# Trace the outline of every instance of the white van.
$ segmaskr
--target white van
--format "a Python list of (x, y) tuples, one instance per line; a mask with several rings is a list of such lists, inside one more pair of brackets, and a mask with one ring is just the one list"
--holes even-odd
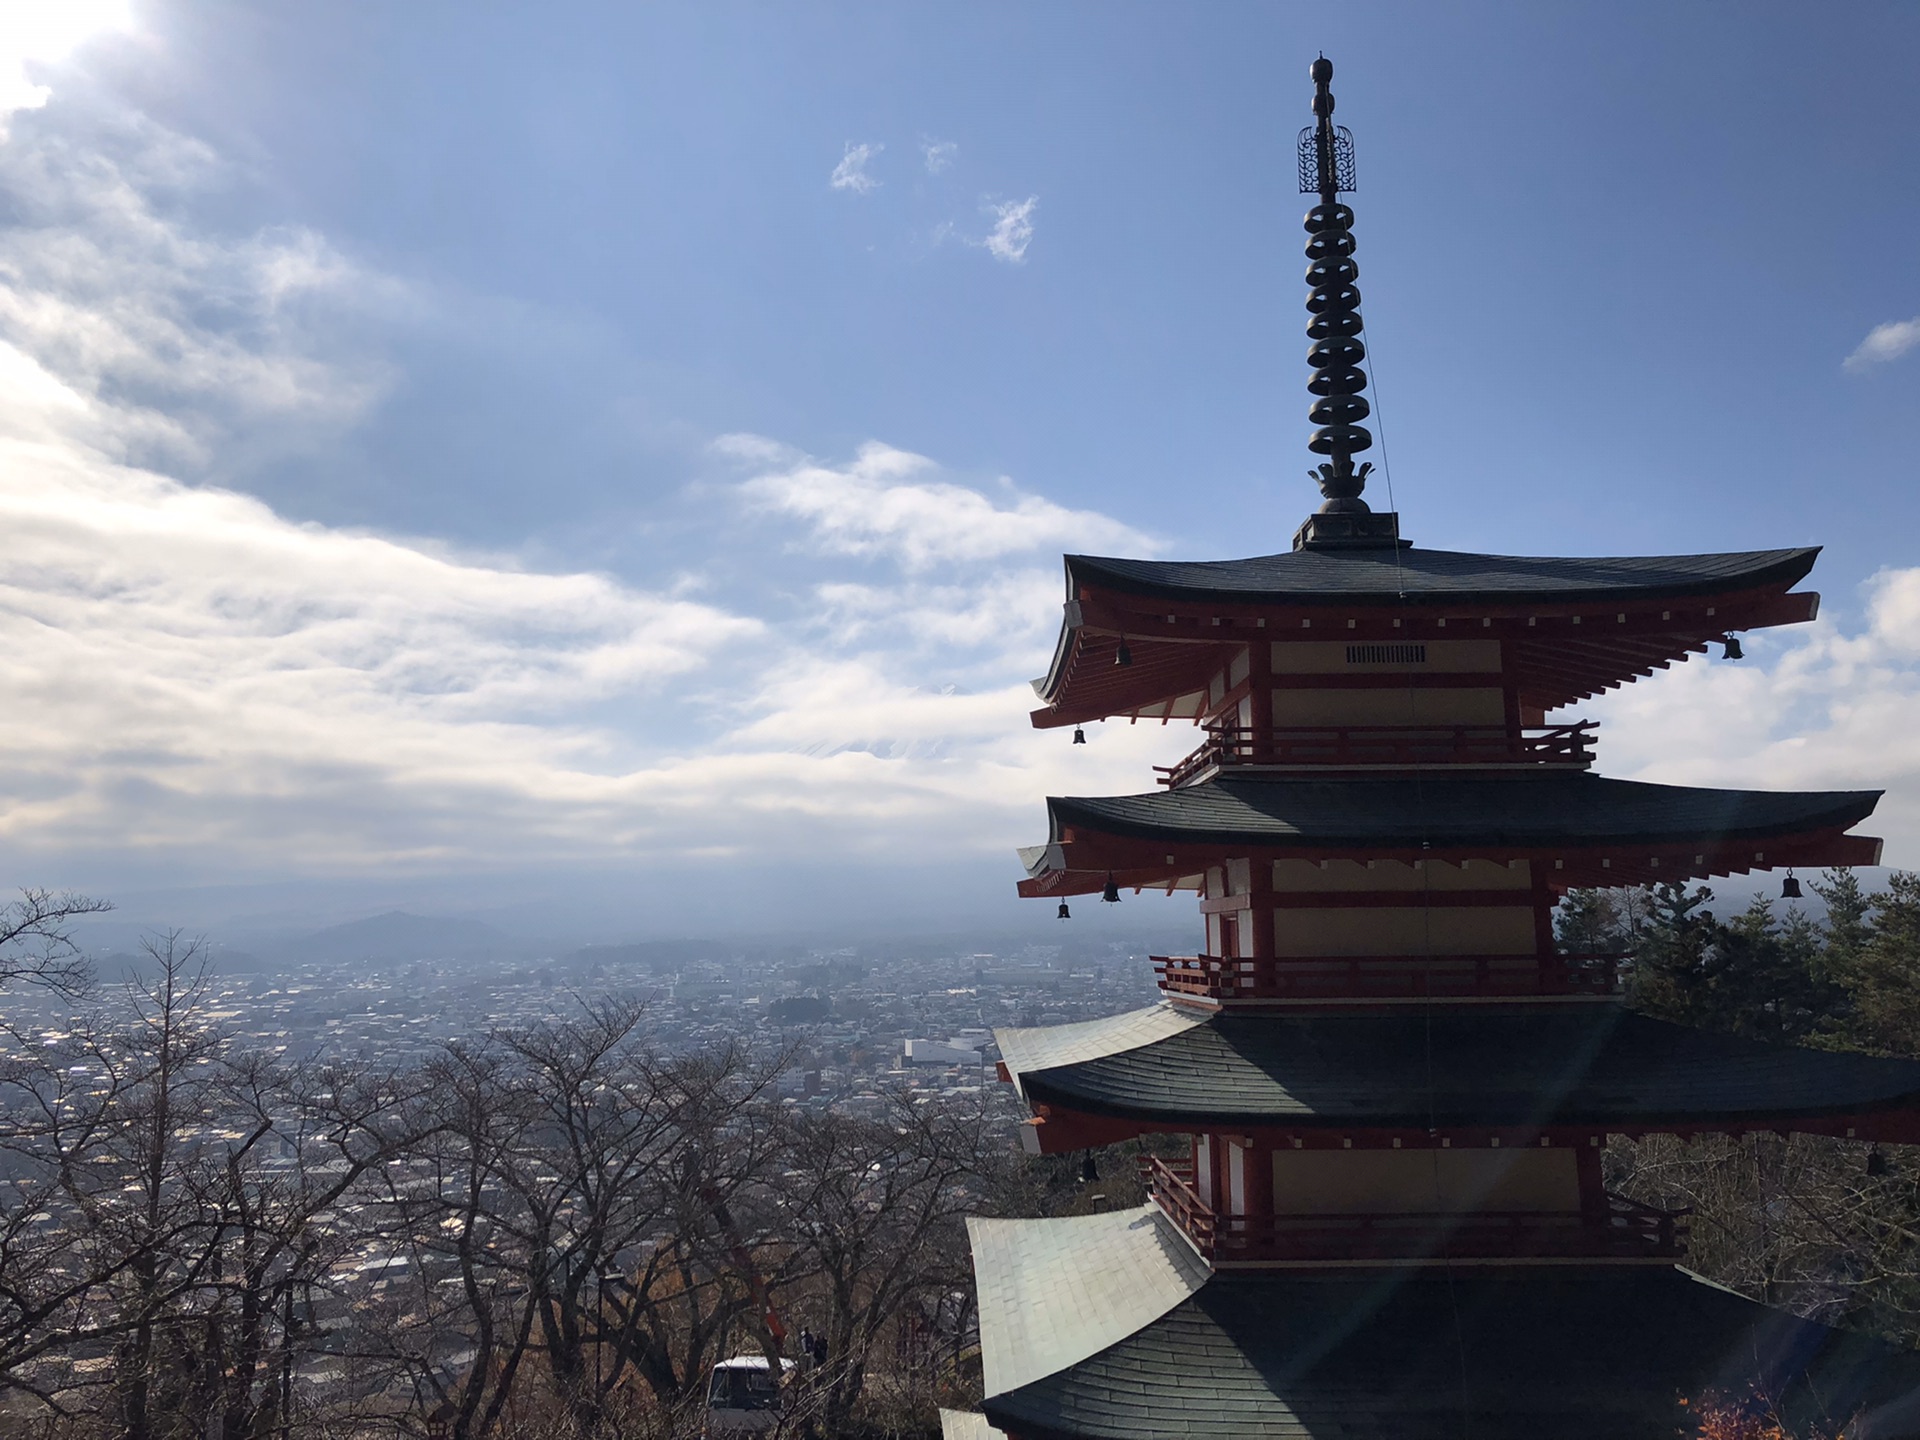
[(726, 1359), (712, 1367), (703, 1434), (710, 1437), (741, 1436), (766, 1433), (779, 1424), (784, 1398), (784, 1383), (796, 1368), (795, 1361), (783, 1359), (781, 1381), (773, 1380), (766, 1356), (757, 1354)]

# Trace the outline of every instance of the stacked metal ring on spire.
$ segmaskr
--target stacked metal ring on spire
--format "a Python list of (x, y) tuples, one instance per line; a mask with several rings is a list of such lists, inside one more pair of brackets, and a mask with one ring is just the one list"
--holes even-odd
[(1334, 457), (1337, 474), (1351, 473), (1350, 456), (1371, 448), (1372, 434), (1358, 423), (1370, 414), (1369, 402), (1361, 395), (1369, 380), (1359, 365), (1366, 352), (1361, 340), (1360, 293), (1355, 285), (1359, 271), (1354, 259), (1353, 210), (1337, 200), (1325, 198), (1307, 214), (1304, 225), (1310, 236), (1304, 251), (1310, 262), (1305, 278), (1311, 290), (1306, 304), (1311, 316), (1307, 332), (1313, 343), (1307, 358), (1314, 372), (1307, 387), (1316, 398), (1308, 417), (1317, 426), (1308, 443), (1313, 453)]

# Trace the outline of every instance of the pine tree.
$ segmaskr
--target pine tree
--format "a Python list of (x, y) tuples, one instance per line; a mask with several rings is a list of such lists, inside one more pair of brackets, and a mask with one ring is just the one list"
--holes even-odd
[(1684, 1024), (1708, 1024), (1712, 1009), (1710, 1001), (1712, 945), (1715, 929), (1712, 917), (1700, 908), (1712, 899), (1712, 891), (1703, 886), (1690, 890), (1680, 882), (1656, 884), (1648, 893), (1647, 911), (1634, 960), (1630, 996), (1636, 1010)]
[(1888, 1054), (1920, 1056), (1920, 874), (1897, 872), (1890, 877), (1888, 890), (1871, 895), (1872, 919), (1864, 941), (1847, 962), (1843, 977), (1852, 1001), (1845, 1038), (1858, 1047)]
[(1557, 906), (1554, 921), (1556, 941), (1561, 953), (1571, 955), (1599, 955), (1620, 953), (1629, 948), (1619, 903), (1613, 892), (1596, 889), (1574, 889), (1567, 892)]

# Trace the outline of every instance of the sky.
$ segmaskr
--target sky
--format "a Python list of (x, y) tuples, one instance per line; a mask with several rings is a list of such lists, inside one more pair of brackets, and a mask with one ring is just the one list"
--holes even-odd
[[(1014, 847), (1043, 839), (1045, 794), (1135, 792), (1192, 745), (1191, 732), (1105, 724), (1079, 748), (1025, 720), (1059, 622), (1061, 551), (1210, 558), (1280, 551), (1310, 509), (1296, 131), (1310, 119), (1307, 63), (1324, 50), (1359, 162), (1356, 237), (1385, 471), (1372, 485), (1418, 545), (1524, 554), (1672, 553), (1821, 544), (1819, 622), (1751, 638), (1743, 663), (1698, 660), (1576, 712), (1601, 721), (1605, 774), (1762, 788), (1878, 787), (1890, 863), (1920, 867), (1920, 98), (1920, 10), (1904, 4), (921, 4), (258, 4), (0, 2), (0, 781), (0, 881), (105, 894), (141, 924), (318, 925), (397, 905), (578, 939), (991, 923), (1057, 939), (1050, 908), (1014, 900)], [(1187, 915), (1191, 902), (1143, 900), (1074, 922), (1092, 930)]]

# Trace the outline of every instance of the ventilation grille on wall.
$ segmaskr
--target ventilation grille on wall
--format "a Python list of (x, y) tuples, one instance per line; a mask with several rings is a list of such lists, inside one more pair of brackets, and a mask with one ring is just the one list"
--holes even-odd
[(1422, 644), (1354, 644), (1346, 646), (1346, 660), (1348, 664), (1417, 664), (1427, 662), (1426, 646)]

